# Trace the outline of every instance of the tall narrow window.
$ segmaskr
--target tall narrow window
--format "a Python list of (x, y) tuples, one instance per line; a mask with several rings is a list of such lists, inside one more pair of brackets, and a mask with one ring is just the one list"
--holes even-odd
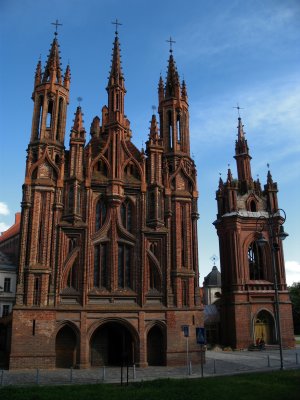
[(127, 245), (123, 244), (119, 244), (118, 249), (118, 287), (121, 288), (131, 288), (132, 286), (131, 273), (131, 248)]
[(180, 143), (181, 141), (181, 135), (180, 120), (180, 115), (178, 112), (177, 117), (176, 125), (177, 135), (177, 142)]
[(56, 139), (57, 140), (59, 140), (61, 131), (62, 124), (63, 106), (63, 100), (61, 97), (59, 100), (58, 113), (57, 122)]
[(170, 111), (168, 111), (168, 122), (169, 138), (169, 144), (171, 150), (173, 147), (173, 133), (172, 116), (172, 112)]
[(248, 254), (249, 272), (250, 280), (261, 280), (265, 279), (264, 262), (264, 255), (265, 257), (264, 250), (257, 244), (256, 240), (250, 244), (250, 245), (248, 249)]
[(11, 278), (4, 278), (4, 292), (11, 292)]
[(107, 210), (106, 205), (103, 199), (101, 199), (97, 202), (96, 209), (95, 228), (96, 231), (98, 231), (103, 225), (105, 221), (106, 217)]
[(126, 200), (122, 203), (121, 208), (121, 217), (123, 226), (129, 231), (131, 232), (133, 227), (132, 218), (132, 205), (130, 201), (128, 200)]
[(101, 243), (94, 247), (94, 287), (105, 288), (107, 288), (107, 244), (105, 243)]
[(41, 276), (35, 276), (34, 279), (33, 296), (33, 305), (37, 306), (40, 305), (41, 287)]
[(48, 107), (46, 121), (46, 128), (50, 128), (52, 124), (53, 107), (53, 102), (51, 99), (48, 103)]

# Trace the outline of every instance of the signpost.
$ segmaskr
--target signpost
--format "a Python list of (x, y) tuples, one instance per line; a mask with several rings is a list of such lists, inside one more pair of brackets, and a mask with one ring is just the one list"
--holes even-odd
[(189, 325), (182, 325), (182, 329), (184, 336), (185, 338), (186, 336), (186, 356), (187, 370), (187, 374), (190, 375), (191, 373), (189, 361)]
[(205, 344), (206, 346), (206, 331), (204, 327), (197, 327), (196, 330), (196, 339), (198, 344), (200, 344), (201, 356), (201, 377), (203, 377), (203, 348)]

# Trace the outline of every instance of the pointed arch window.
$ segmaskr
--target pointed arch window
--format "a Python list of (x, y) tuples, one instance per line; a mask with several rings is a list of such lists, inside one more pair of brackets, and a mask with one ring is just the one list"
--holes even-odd
[(132, 232), (133, 226), (133, 208), (131, 203), (127, 198), (121, 205), (121, 217), (122, 223), (125, 229), (126, 229), (130, 232)]
[(180, 113), (177, 113), (176, 123), (177, 137), (177, 142), (180, 143), (181, 143), (181, 120)]
[(173, 147), (173, 133), (172, 116), (172, 112), (170, 109), (168, 112), (168, 126), (169, 142), (169, 147), (172, 151)]
[(40, 305), (41, 299), (41, 276), (39, 275), (35, 276), (34, 275), (34, 279), (33, 286), (34, 284), (33, 291), (33, 305), (37, 306)]
[(107, 243), (100, 243), (94, 247), (94, 280), (93, 285), (94, 287), (103, 288), (107, 288), (108, 284), (107, 280), (108, 276), (107, 269), (108, 264), (107, 255)]
[(248, 256), (249, 270), (249, 274), (250, 280), (264, 280), (265, 278), (265, 253), (263, 248), (258, 245), (256, 241), (253, 241), (248, 248)]
[(257, 211), (256, 202), (253, 200), (251, 200), (250, 203), (250, 211), (255, 212)]
[(97, 203), (96, 207), (95, 226), (95, 230), (98, 231), (103, 225), (105, 221), (107, 212), (107, 208), (104, 200), (102, 199), (100, 199)]
[(48, 105), (46, 121), (46, 128), (51, 128), (52, 123), (53, 107), (53, 101), (51, 100), (49, 100)]
[(59, 99), (58, 112), (57, 123), (56, 140), (59, 140), (60, 138), (62, 124), (63, 106), (63, 99), (61, 96)]
[(40, 94), (38, 101), (38, 105), (36, 117), (36, 136), (38, 140), (41, 131), (43, 110), (43, 105), (44, 97), (41, 95)]
[(125, 244), (119, 244), (118, 247), (118, 287), (121, 288), (132, 288), (132, 273), (131, 268), (132, 268), (131, 264), (132, 256), (132, 247)]

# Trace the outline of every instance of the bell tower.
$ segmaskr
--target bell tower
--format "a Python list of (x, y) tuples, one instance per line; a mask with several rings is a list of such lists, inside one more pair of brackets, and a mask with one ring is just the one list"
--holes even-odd
[[(220, 178), (216, 197), (218, 208), (217, 218), (214, 224), (217, 230), (219, 241), (222, 285), (221, 310), (222, 344), (238, 349), (247, 348), (261, 340), (268, 344), (275, 344), (279, 341), (276, 319), (276, 295), (275, 284), (277, 283), (281, 330), (281, 335), (283, 346), (293, 346), (294, 342), (291, 306), (287, 289), (285, 274), (283, 250), (279, 235), (280, 230), (283, 220), (278, 209), (277, 189), (277, 183), (273, 182), (270, 171), (268, 171), (267, 182), (263, 190), (259, 179), (254, 181), (251, 174), (251, 158), (241, 118), (238, 117), (238, 135), (235, 146), (235, 156), (237, 168), (238, 178), (234, 179), (229, 168), (225, 182)], [(266, 239), (266, 246), (262, 247), (259, 238), (262, 233)], [(271, 224), (273, 235), (268, 228)]]
[(64, 143), (67, 107), (69, 101), (70, 69), (68, 65), (63, 76), (61, 68), (59, 47), (56, 30), (44, 70), (42, 70), (41, 61), (38, 62), (35, 75), (32, 99), (34, 103), (31, 136), (27, 151), (25, 181), (23, 185), (22, 212), (20, 239), (21, 243), (19, 261), (19, 271), (16, 302), (20, 305), (37, 306), (49, 305), (53, 300), (54, 268), (55, 260), (56, 232), (55, 225), (59, 220), (63, 206), (64, 153)]

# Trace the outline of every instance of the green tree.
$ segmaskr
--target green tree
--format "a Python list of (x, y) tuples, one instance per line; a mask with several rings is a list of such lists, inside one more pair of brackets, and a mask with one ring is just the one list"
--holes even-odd
[(291, 285), (293, 286), (288, 287), (289, 292), (291, 301), (292, 302), (293, 316), (295, 334), (300, 334), (300, 282), (295, 282)]

